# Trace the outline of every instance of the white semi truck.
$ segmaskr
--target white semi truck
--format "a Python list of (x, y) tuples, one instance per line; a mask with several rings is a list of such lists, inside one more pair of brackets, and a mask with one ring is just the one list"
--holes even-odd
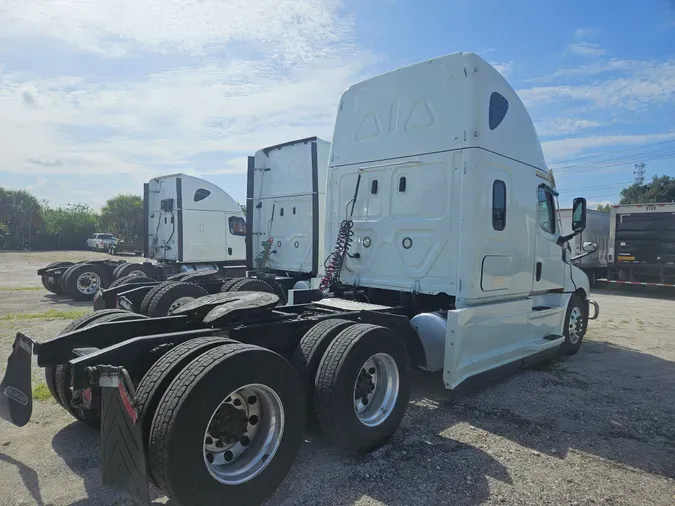
[(99, 293), (120, 279), (141, 273), (153, 280), (165, 280), (177, 274), (187, 274), (197, 271), (219, 271), (227, 277), (243, 276), (245, 272), (246, 238), (246, 227), (244, 214), (241, 208), (232, 197), (219, 187), (200, 178), (182, 174), (173, 174), (152, 179), (144, 185), (144, 241), (143, 254), (148, 261), (141, 263), (102, 259), (77, 262), (55, 262), (37, 271), (46, 289), (54, 293), (67, 294), (74, 299), (95, 299)]
[[(169, 176), (155, 179), (145, 186), (146, 220), (148, 224), (146, 248), (149, 257), (159, 260), (153, 265), (135, 264), (119, 268), (128, 270), (106, 290), (99, 290), (94, 302), (95, 310), (121, 308), (154, 317), (163, 316), (198, 296), (227, 291), (264, 291), (277, 294), (285, 304), (289, 289), (311, 287), (311, 281), (323, 273), (323, 242), (326, 172), (330, 143), (316, 137), (309, 137), (263, 148), (248, 158), (246, 224), (237, 203), (218, 187), (201, 179), (182, 176)], [(226, 252), (231, 261), (217, 261)], [(241, 257), (246, 257), (246, 267), (242, 266)]]
[(22, 427), (31, 417), (31, 354), (37, 355), (38, 366), (59, 370), (51, 379), (57, 400), (79, 420), (101, 429), (103, 483), (149, 505), (150, 478), (177, 505), (262, 503), (282, 482), (300, 449), (306, 418), (330, 441), (350, 452), (364, 453), (384, 445), (395, 434), (409, 402), (411, 366), (441, 373), (446, 387), (454, 390), (466, 380), (507, 364), (522, 364), (560, 353), (571, 355), (579, 351), (589, 320), (598, 316), (598, 305), (591, 300), (588, 277), (571, 263), (565, 243), (585, 229), (586, 201), (574, 199), (571, 233), (562, 236), (556, 213), (554, 180), (548, 171), (531, 118), (515, 92), (495, 69), (473, 53), (457, 53), (398, 69), (351, 86), (340, 99), (330, 154), (326, 189), (325, 250), (332, 253), (318, 288), (289, 290), (289, 304), (281, 306), (275, 293), (229, 292), (206, 296), (184, 305), (171, 316), (152, 318), (116, 310), (94, 313), (73, 322), (59, 337), (42, 342), (19, 332), (2, 384), (1, 416)]

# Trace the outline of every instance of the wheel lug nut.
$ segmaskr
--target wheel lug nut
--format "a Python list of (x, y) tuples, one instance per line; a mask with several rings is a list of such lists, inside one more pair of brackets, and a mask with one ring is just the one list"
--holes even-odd
[(213, 443), (213, 439), (211, 437), (207, 437), (205, 441), (207, 445), (212, 445)]

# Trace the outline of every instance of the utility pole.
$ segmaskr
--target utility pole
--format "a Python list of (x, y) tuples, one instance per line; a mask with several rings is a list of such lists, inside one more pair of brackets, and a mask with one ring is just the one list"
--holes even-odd
[(645, 171), (646, 164), (642, 162), (635, 164), (633, 173), (634, 177), (634, 184), (640, 185), (644, 184), (646, 169)]

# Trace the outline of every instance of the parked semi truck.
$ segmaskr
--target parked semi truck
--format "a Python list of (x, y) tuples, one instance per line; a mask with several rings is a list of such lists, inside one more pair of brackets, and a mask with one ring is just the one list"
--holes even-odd
[[(610, 213), (594, 210), (588, 210), (586, 228), (583, 233), (575, 236), (569, 243), (569, 252), (575, 265), (582, 269), (588, 275), (591, 286), (595, 285), (596, 281), (607, 277)], [(572, 208), (559, 210), (563, 235), (572, 233), (571, 227), (572, 217)]]
[(660, 286), (675, 287), (675, 203), (656, 203), (652, 204), (622, 204), (613, 206), (610, 212), (609, 223), (608, 272), (607, 278), (598, 281), (616, 284), (628, 284), (648, 286)]
[[(323, 243), (326, 173), (330, 143), (316, 137), (309, 137), (261, 149), (248, 159), (246, 249), (246, 271), (233, 276), (223, 268), (181, 272), (162, 278), (132, 275), (119, 279), (107, 289), (101, 289), (95, 297), (94, 306), (96, 310), (121, 308), (153, 317), (165, 316), (185, 303), (203, 295), (231, 291), (261, 291), (277, 294), (283, 304), (287, 302), (287, 291), (293, 288), (309, 288), (313, 279), (323, 273)], [(221, 246), (214, 244), (214, 252)]]
[(258, 292), (225, 292), (202, 297), (180, 307), (172, 316), (153, 318), (118, 310), (100, 311), (75, 321), (59, 336), (43, 342), (18, 332), (2, 384), (0, 415), (20, 427), (31, 417), (31, 354), (35, 354), (55, 398), (79, 420), (100, 429), (103, 484), (132, 496), (139, 504), (149, 504), (148, 480), (152, 480), (176, 505), (261, 504), (282, 482), (299, 451), (307, 418), (326, 439), (353, 453), (366, 453), (387, 443), (397, 430), (408, 404), (412, 366), (440, 373), (448, 390), (503, 365), (529, 363), (561, 352), (570, 355), (579, 351), (589, 319), (598, 317), (598, 306), (590, 298), (589, 278), (564, 255), (565, 244), (586, 228), (586, 200), (574, 199), (571, 233), (563, 236), (556, 213), (554, 180), (546, 165), (531, 118), (515, 92), (495, 69), (473, 53), (456, 53), (392, 71), (351, 86), (340, 99), (327, 171), (324, 249), (331, 253), (318, 288), (290, 289), (288, 305), (280, 306), (277, 294)]
[(176, 174), (154, 178), (144, 185), (144, 256), (148, 261), (141, 263), (105, 259), (76, 262), (55, 262), (37, 271), (48, 291), (59, 294), (64, 293), (75, 299), (92, 300), (100, 289), (107, 288), (115, 281), (133, 274), (143, 273), (148, 278), (161, 281), (177, 274), (208, 270), (221, 272), (228, 277), (243, 276), (245, 272), (246, 236), (246, 224), (242, 209), (230, 195), (217, 186), (202, 179), (184, 174)]

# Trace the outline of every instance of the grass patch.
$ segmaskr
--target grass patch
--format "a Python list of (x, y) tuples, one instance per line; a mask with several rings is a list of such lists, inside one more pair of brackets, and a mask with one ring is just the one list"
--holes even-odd
[(47, 383), (37, 383), (33, 388), (32, 395), (33, 399), (40, 401), (45, 401), (54, 400), (46, 384)]
[(61, 310), (51, 309), (44, 312), (34, 312), (36, 313), (27, 312), (11, 313), (1, 316), (0, 315), (0, 320), (30, 320), (35, 319), (44, 320), (67, 319), (75, 319), (90, 312), (86, 310)]
[(0, 287), (0, 292), (17, 291), (36, 291), (41, 290), (44, 288), (41, 286), (34, 286), (29, 287)]

